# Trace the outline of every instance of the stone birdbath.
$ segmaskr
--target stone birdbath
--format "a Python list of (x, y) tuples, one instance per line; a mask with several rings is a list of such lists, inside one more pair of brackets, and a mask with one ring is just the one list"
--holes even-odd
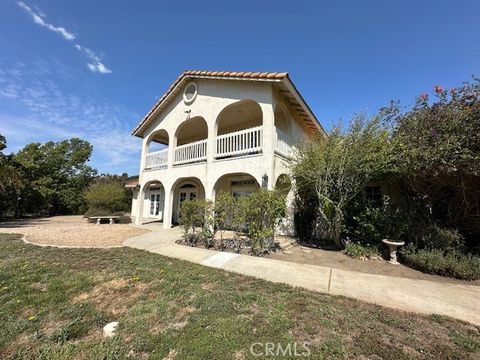
[(402, 241), (396, 241), (387, 239), (383, 239), (382, 242), (389, 247), (390, 257), (389, 263), (391, 264), (398, 265), (399, 263), (397, 260), (397, 252), (398, 248), (406, 244)]

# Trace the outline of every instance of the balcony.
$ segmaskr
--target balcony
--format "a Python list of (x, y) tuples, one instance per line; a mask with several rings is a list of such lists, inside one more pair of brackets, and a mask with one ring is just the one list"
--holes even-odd
[(178, 146), (175, 148), (174, 159), (174, 165), (180, 165), (199, 162), (206, 161), (207, 157), (207, 139), (198, 141)]
[(293, 154), (293, 148), (291, 144), (292, 144), (290, 136), (286, 133), (278, 128), (277, 127), (276, 132), (275, 153), (276, 153), (287, 158), (291, 158)]
[(148, 170), (158, 170), (162, 169), (167, 168), (168, 162), (168, 148), (166, 149), (150, 153), (149, 152), (146, 156), (145, 163), (145, 169)]
[(262, 126), (260, 126), (233, 132), (217, 136), (215, 141), (216, 147), (214, 156), (216, 159), (233, 157), (242, 156), (259, 153), (262, 149)]

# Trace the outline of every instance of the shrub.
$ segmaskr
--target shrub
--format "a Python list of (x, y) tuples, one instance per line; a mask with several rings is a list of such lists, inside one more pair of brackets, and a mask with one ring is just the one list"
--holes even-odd
[[(179, 213), (180, 217), (180, 223), (183, 228), (183, 238), (186, 243), (191, 246), (196, 246), (199, 240), (203, 242), (207, 248), (212, 247), (215, 233), (214, 225), (213, 204), (211, 201), (200, 199), (195, 199), (193, 200), (185, 201), (181, 204)], [(197, 232), (197, 228), (200, 228), (200, 232)]]
[(431, 225), (426, 229), (425, 233), (422, 237), (422, 247), (429, 249), (434, 249), (445, 250), (449, 251), (459, 249), (463, 247), (464, 240), (462, 235), (458, 231), (440, 227), (436, 225)]
[(84, 197), (89, 209), (93, 209), (105, 211), (111, 212), (108, 215), (118, 210), (122, 210), (125, 198), (125, 192), (122, 186), (117, 182), (98, 182), (91, 185), (85, 193)]
[(354, 258), (358, 258), (366, 260), (374, 259), (379, 257), (379, 251), (378, 246), (374, 245), (364, 245), (358, 242), (350, 242), (346, 244), (345, 250), (345, 254)]
[(285, 197), (277, 192), (263, 189), (260, 189), (249, 196), (245, 201), (245, 224), (247, 229), (247, 233), (252, 242), (252, 254), (259, 255), (272, 251), (274, 244), (274, 230), (280, 219), (285, 216), (286, 210)]
[(423, 272), (453, 277), (466, 280), (475, 280), (480, 278), (480, 256), (476, 256), (471, 254), (464, 254), (456, 250), (446, 252), (438, 249), (417, 249), (411, 244), (401, 250), (401, 257), (406, 264)]

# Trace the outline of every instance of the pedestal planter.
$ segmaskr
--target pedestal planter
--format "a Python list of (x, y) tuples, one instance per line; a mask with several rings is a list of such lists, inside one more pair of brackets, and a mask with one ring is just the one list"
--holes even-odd
[(388, 246), (390, 254), (390, 258), (389, 263), (396, 265), (400, 264), (397, 260), (397, 252), (398, 248), (406, 244), (402, 241), (396, 241), (387, 239), (383, 239), (382, 242)]

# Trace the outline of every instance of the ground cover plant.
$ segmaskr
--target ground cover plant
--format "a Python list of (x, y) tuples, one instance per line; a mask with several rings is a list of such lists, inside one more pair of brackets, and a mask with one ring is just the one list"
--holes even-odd
[[(445, 317), (416, 315), (388, 309), (341, 297), (330, 296), (238, 275), (129, 248), (101, 249), (65, 249), (47, 248), (24, 244), (17, 235), (0, 235), (0, 359), (134, 359), (138, 358), (173, 359), (256, 359), (250, 352), (251, 343), (289, 343), (308, 344), (312, 358), (346, 359), (353, 358), (410, 359), (475, 359), (480, 355), (480, 328)], [(101, 335), (103, 325), (111, 321), (120, 321), (118, 337), (104, 341)]]

